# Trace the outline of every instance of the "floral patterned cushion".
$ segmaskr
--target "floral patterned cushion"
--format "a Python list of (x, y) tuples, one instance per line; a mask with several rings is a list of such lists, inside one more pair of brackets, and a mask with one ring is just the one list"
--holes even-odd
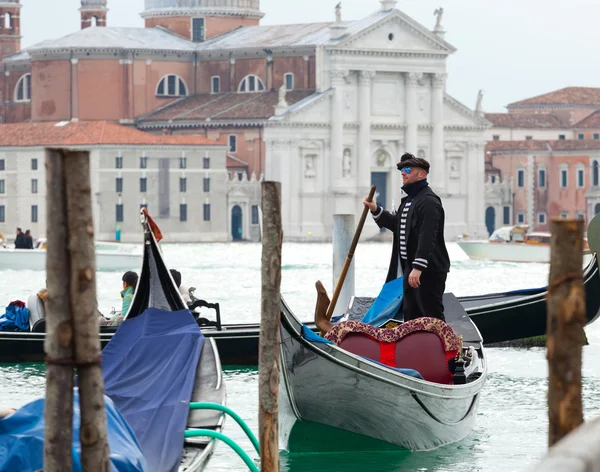
[(423, 317), (405, 322), (394, 328), (378, 328), (364, 323), (352, 321), (341, 322), (332, 328), (324, 337), (339, 346), (348, 334), (355, 333), (363, 333), (378, 341), (385, 343), (393, 343), (412, 333), (419, 331), (424, 331), (433, 333), (438, 335), (442, 341), (445, 352), (456, 351), (460, 348), (459, 339), (450, 326), (443, 321), (436, 318), (427, 317)]

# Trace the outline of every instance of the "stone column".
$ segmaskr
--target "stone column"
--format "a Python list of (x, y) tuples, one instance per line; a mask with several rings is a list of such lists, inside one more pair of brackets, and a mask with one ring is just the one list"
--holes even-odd
[(433, 74), (432, 79), (431, 113), (432, 131), (431, 154), (431, 184), (434, 190), (441, 193), (445, 193), (446, 187), (446, 168), (444, 144), (444, 124), (443, 113), (444, 85), (446, 80), (447, 74)]
[(474, 238), (485, 238), (487, 231), (485, 225), (485, 167), (483, 151), (485, 146), (485, 142), (473, 141), (468, 142), (467, 167), (468, 171), (467, 178), (468, 183), (467, 190), (467, 233)]
[(372, 80), (375, 75), (374, 71), (361, 71), (359, 75), (359, 117), (360, 127), (358, 143), (358, 151), (354, 159), (356, 165), (357, 187), (360, 196), (365, 195), (370, 186), (371, 180), (370, 170), (371, 156), (371, 88)]
[(417, 97), (417, 87), (421, 74), (410, 72), (412, 73), (405, 73), (405, 102), (406, 106), (405, 117), (406, 124), (405, 147), (403, 151), (413, 153), (416, 157), (418, 150), (418, 125), (417, 116), (418, 112)]
[(331, 84), (334, 89), (333, 93), (332, 108), (331, 133), (330, 183), (332, 187), (337, 187), (342, 179), (342, 163), (344, 131), (343, 100), (343, 86), (345, 77), (349, 74), (347, 70), (335, 70), (331, 72)]

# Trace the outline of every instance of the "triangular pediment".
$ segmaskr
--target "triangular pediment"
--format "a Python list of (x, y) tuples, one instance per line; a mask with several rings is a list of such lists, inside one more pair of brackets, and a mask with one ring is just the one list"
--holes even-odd
[(400, 11), (394, 10), (383, 14), (375, 15), (362, 21), (357, 22), (348, 28), (346, 33), (335, 47), (338, 48), (364, 50), (417, 51), (432, 51), (449, 54), (455, 51), (455, 48), (441, 38)]
[(492, 126), (490, 122), (449, 95), (446, 94), (444, 98), (444, 109), (443, 113), (444, 117), (444, 122), (446, 126), (454, 126), (474, 128), (488, 128)]

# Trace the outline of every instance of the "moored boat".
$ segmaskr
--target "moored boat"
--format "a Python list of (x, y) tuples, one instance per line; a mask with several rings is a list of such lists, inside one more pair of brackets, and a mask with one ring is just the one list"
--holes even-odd
[[(545, 334), (547, 314), (546, 305), (547, 286), (513, 291), (461, 297), (457, 298), (479, 330), (486, 344), (517, 340)], [(214, 323), (202, 328), (205, 336), (215, 341), (224, 365), (257, 365), (260, 327), (258, 324), (227, 324)], [(21, 362), (44, 362), (44, 349), (45, 325), (42, 320), (31, 332), (0, 332), (0, 362), (6, 363)], [(583, 271), (586, 296), (586, 319), (588, 325), (598, 318), (600, 307), (600, 273), (597, 256), (594, 256), (587, 268)], [(349, 320), (359, 320), (375, 299), (371, 297), (357, 297), (352, 300), (348, 310)], [(117, 327), (101, 327), (100, 335), (102, 346), (106, 346), (117, 330)], [(313, 331), (317, 330), (313, 321), (306, 321), (305, 325)]]
[[(142, 253), (138, 246), (126, 244), (105, 242), (95, 241), (96, 261), (96, 269), (100, 271), (127, 270), (137, 270), (141, 267), (142, 261)], [(34, 249), (17, 249), (9, 247), (0, 247), (0, 270), (10, 269), (19, 270), (27, 270), (46, 271), (46, 244), (45, 239), (39, 239)]]
[[(186, 305), (164, 262), (147, 213), (142, 212), (144, 232), (144, 255), (141, 273), (128, 316), (102, 351), (102, 369), (108, 425), (107, 433), (111, 451), (111, 470), (157, 472), (200, 472), (204, 469), (215, 448), (215, 439), (212, 434), (219, 438), (223, 427), (226, 396), (219, 354), (214, 340), (205, 338), (192, 314)], [(34, 471), (42, 468), (43, 455), (44, 409), (42, 399), (31, 403), (0, 421), (0, 449), (11, 447), (8, 459), (0, 453), (0, 464), (18, 464), (18, 470)], [(79, 451), (78, 431), (74, 431), (74, 462), (78, 461)], [(78, 389), (74, 390), (76, 418), (78, 418)]]
[(130, 309), (125, 320), (103, 351), (103, 371), (106, 393), (115, 403), (134, 431), (152, 471), (170, 471), (179, 464), (179, 472), (198, 472), (204, 469), (215, 448), (215, 439), (207, 437), (184, 438), (184, 430), (197, 429), (221, 432), (224, 422), (224, 413), (216, 410), (190, 410), (190, 402), (207, 402), (225, 406), (226, 394), (219, 354), (214, 340), (204, 336), (184, 301), (165, 263), (153, 231), (152, 222), (142, 209), (142, 223), (144, 230), (143, 262), (139, 279)]
[[(524, 225), (515, 226), (503, 227), (493, 232), (488, 240), (458, 240), (457, 245), (472, 259), (523, 263), (521, 262), (550, 263), (550, 233), (544, 232), (535, 232), (527, 233), (528, 226)], [(583, 265), (587, 266), (591, 260), (592, 255), (585, 239), (584, 244), (585, 248)]]

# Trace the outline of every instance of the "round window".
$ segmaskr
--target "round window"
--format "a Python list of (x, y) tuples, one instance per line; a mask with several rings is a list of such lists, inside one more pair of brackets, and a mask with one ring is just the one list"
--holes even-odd
[(388, 36), (389, 41), (393, 41), (394, 39), (394, 34), (392, 33), (391, 32)]

